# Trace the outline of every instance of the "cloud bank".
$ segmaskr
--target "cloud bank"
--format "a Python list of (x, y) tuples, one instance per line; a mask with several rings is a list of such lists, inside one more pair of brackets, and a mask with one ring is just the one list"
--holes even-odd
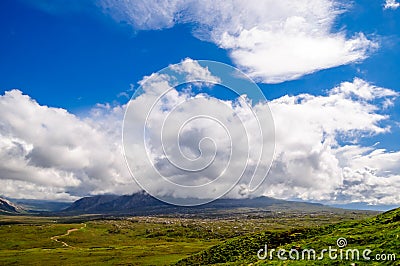
[[(276, 132), (276, 148), (274, 161), (266, 181), (253, 195), (265, 195), (282, 198), (298, 198), (306, 200), (341, 202), (367, 202), (373, 204), (399, 204), (400, 168), (398, 164), (400, 153), (361, 145), (359, 140), (373, 135), (384, 134), (390, 131), (388, 124), (390, 118), (386, 113), (398, 95), (395, 91), (375, 86), (356, 77), (352, 82), (343, 82), (323, 95), (302, 94), (293, 96), (284, 96), (269, 102), (269, 107), (262, 102), (253, 106), (253, 111), (261, 116), (270, 108), (274, 117)], [(86, 118), (80, 118), (62, 109), (43, 106), (17, 89), (0, 96), (0, 191), (4, 196), (22, 198), (72, 199), (89, 194), (114, 193), (133, 193), (139, 189), (130, 177), (121, 152), (121, 124), (125, 106), (97, 105)], [(194, 95), (188, 90), (179, 91), (172, 89), (153, 111), (152, 118), (149, 124), (147, 137), (157, 143), (160, 123), (171, 106), (178, 102), (188, 102), (181, 114), (194, 115), (205, 106), (231, 124), (232, 129), (231, 141), (240, 148), (244, 140), (241, 130), (235, 128), (239, 126), (232, 117), (232, 113), (240, 113), (241, 123), (246, 123), (246, 109), (238, 102), (221, 100), (205, 95)], [(221, 141), (223, 147), (229, 147), (229, 143), (224, 143), (226, 133), (208, 121), (199, 121), (182, 131), (183, 151), (190, 159), (198, 156), (200, 139), (207, 135)], [(172, 179), (187, 184), (212, 179), (221, 168), (219, 164), (201, 176), (186, 174), (169, 167), (168, 161), (163, 160), (161, 147), (154, 144), (151, 155), (157, 160), (157, 167)], [(188, 75), (210, 75), (192, 60), (187, 58), (185, 67), (179, 70)], [(147, 106), (154, 96), (154, 91), (148, 89), (138, 100), (136, 116), (141, 117), (140, 105)], [(183, 197), (207, 197), (210, 191), (203, 191), (198, 195), (184, 195), (177, 191), (171, 191), (166, 187), (158, 187), (160, 193)], [(230, 192), (229, 197), (247, 197), (246, 188), (239, 184)], [(164, 77), (160, 77), (158, 85), (152, 88), (163, 91), (170, 88)], [(217, 163), (223, 164), (229, 149), (222, 148), (218, 152)], [(244, 159), (239, 156), (233, 158), (232, 164), (240, 165)], [(205, 143), (203, 147), (205, 153), (212, 149), (212, 143)], [(148, 169), (144, 168), (135, 173), (145, 175)], [(175, 138), (166, 131), (165, 138)], [(137, 161), (141, 160), (144, 154), (137, 154)], [(267, 170), (268, 165), (260, 165)]]
[[(194, 197), (199, 200), (190, 204), (204, 203), (222, 196), (226, 193), (238, 182), (242, 188), (235, 196), (239, 193), (243, 196), (256, 189), (267, 174), (272, 160), (274, 148), (274, 130), (271, 112), (267, 109), (259, 115), (253, 112), (251, 100), (243, 92), (242, 88), (236, 88), (232, 83), (240, 81), (247, 90), (259, 90), (257, 96), (262, 97), (262, 93), (255, 84), (236, 69), (221, 63), (200, 61), (204, 66), (191, 59), (185, 59), (181, 64), (173, 65), (144, 79), (139, 89), (129, 104), (124, 121), (124, 146), (128, 163), (137, 181), (151, 194), (168, 199), (172, 196), (178, 198)], [(206, 89), (233, 92), (238, 96), (229, 101), (217, 99), (208, 95)], [(210, 69), (224, 77), (224, 81), (210, 72)], [(212, 84), (219, 81), (221, 86), (216, 87)], [(175, 88), (184, 85), (180, 90)], [(236, 77), (230, 79), (226, 76)], [(179, 204), (183, 202), (173, 202)]]
[[(316, 96), (305, 94), (294, 96), (286, 96), (273, 100), (269, 105), (273, 113), (276, 127), (277, 144), (276, 158), (270, 174), (266, 194), (272, 196), (281, 198), (294, 197), (309, 200), (359, 201), (364, 202), (386, 204), (393, 202), (399, 203), (399, 198), (393, 191), (398, 189), (396, 180), (400, 177), (400, 168), (387, 167), (397, 158), (398, 154), (376, 149), (372, 147), (363, 147), (358, 144), (360, 139), (390, 131), (390, 127), (382, 126), (381, 122), (387, 120), (388, 116), (381, 113), (388, 100), (399, 95), (391, 90), (374, 86), (356, 77), (352, 82), (345, 82), (332, 89), (324, 96)], [(366, 175), (366, 169), (379, 169), (379, 171), (371, 171)], [(350, 144), (340, 144), (344, 142)], [(352, 180), (357, 180), (355, 184)]]
[(129, 193), (137, 187), (130, 178), (123, 159), (120, 141), (120, 125), (123, 113), (123, 107), (111, 108), (100, 106), (94, 108), (90, 118), (84, 119), (75, 116), (62, 109), (43, 106), (18, 90), (11, 90), (0, 96), (0, 193), (6, 196), (20, 198), (30, 198), (70, 200), (85, 195), (112, 192)]
[[(333, 0), (312, 0), (308, 1), (294, 0), (275, 1), (271, 0), (257, 0), (243, 1), (239, 0), (223, 1), (213, 1), (209, 0), (193, 1), (174, 0), (166, 1), (130, 1), (102, 0), (99, 4), (105, 12), (113, 16), (116, 20), (128, 23), (136, 30), (154, 30), (170, 28), (179, 23), (190, 23), (195, 25), (193, 31), (194, 35), (200, 39), (213, 42), (220, 47), (228, 50), (233, 61), (237, 66), (255, 80), (266, 83), (276, 83), (296, 79), (300, 77), (320, 70), (362, 61), (368, 56), (370, 52), (378, 47), (377, 43), (370, 40), (361, 32), (347, 38), (345, 30), (334, 31), (335, 21), (341, 13), (346, 11), (344, 6)], [(395, 7), (393, 1), (387, 1), (390, 8)]]

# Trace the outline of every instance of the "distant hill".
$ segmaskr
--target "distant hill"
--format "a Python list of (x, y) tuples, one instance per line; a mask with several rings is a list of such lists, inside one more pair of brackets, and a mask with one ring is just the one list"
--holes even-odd
[(385, 212), (383, 211), (388, 211), (396, 208), (399, 205), (392, 205), (394, 204), (386, 205), (373, 205), (363, 202), (352, 202), (354, 203), (340, 204), (330, 204), (329, 206), (337, 208), (346, 209), (350, 209), (355, 210), (353, 209), (363, 210), (380, 211)]
[[(300, 228), (278, 232), (266, 232), (248, 235), (229, 239), (223, 243), (212, 247), (201, 252), (179, 261), (176, 265), (293, 265), (396, 265), (400, 265), (399, 261), (400, 231), (400, 207), (374, 217), (359, 221), (346, 222), (322, 227), (310, 228)], [(271, 260), (268, 255), (265, 260), (259, 260), (256, 253), (261, 249), (265, 249), (266, 244), (269, 251), (283, 249), (287, 251), (294, 249), (302, 255), (302, 251), (312, 249), (316, 251), (316, 257), (320, 256), (322, 249), (328, 249), (330, 245), (334, 249), (340, 250), (337, 243), (339, 238), (346, 238), (339, 243), (348, 242), (343, 248), (345, 256), (347, 251), (357, 249), (360, 253), (359, 261), (353, 260), (350, 253), (349, 257), (339, 260), (334, 261), (329, 258), (328, 253), (320, 260), (291, 260), (288, 255), (288, 251), (284, 256), (288, 259), (285, 261), (279, 260), (275, 254)], [(362, 252), (367, 249), (371, 249), (371, 253), (366, 255), (371, 259), (366, 261), (362, 256)], [(385, 254), (386, 261), (378, 261), (378, 256)], [(396, 261), (392, 259), (394, 253)]]
[(144, 193), (135, 193), (137, 194), (120, 196), (116, 195), (100, 195), (89, 197), (85, 197), (76, 201), (70, 206), (62, 211), (64, 212), (85, 213), (107, 213), (126, 212), (139, 211), (154, 206), (162, 206), (167, 205), (162, 202)]
[(62, 211), (64, 215), (87, 214), (142, 215), (170, 214), (173, 215), (193, 215), (200, 214), (220, 216), (225, 214), (229, 215), (235, 212), (242, 215), (257, 215), (275, 212), (294, 212), (305, 213), (336, 212), (340, 210), (320, 204), (290, 201), (280, 200), (267, 197), (262, 197), (243, 199), (219, 199), (207, 204), (194, 207), (181, 207), (168, 204), (161, 201), (143, 192), (130, 195), (116, 196), (118, 195), (101, 195), (89, 197), (85, 197), (74, 202), (67, 208)]
[(22, 213), (26, 210), (20, 206), (4, 198), (0, 198), (0, 214), (15, 214)]
[(49, 212), (60, 211), (70, 206), (72, 202), (64, 202), (48, 200), (25, 199), (11, 199), (11, 201), (18, 205), (26, 210), (28, 210), (33, 213), (38, 212)]

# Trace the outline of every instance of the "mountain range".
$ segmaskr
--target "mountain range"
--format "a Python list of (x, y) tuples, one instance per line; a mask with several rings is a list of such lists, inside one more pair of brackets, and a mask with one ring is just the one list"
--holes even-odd
[(159, 200), (144, 192), (141, 192), (130, 195), (100, 195), (84, 197), (72, 203), (64, 202), (55, 202), (40, 200), (8, 200), (0, 197), (0, 214), (9, 214), (34, 213), (40, 215), (70, 216), (88, 214), (119, 216), (127, 216), (132, 215), (136, 216), (157, 215), (190, 216), (218, 217), (231, 216), (250, 216), (254, 217), (267, 216), (278, 214), (292, 213), (302, 214), (347, 212), (352, 210), (345, 210), (324, 205), (317, 203), (312, 203), (282, 200), (263, 196), (261, 197), (237, 199), (222, 198), (203, 205), (191, 207), (185, 207), (168, 204)]
[(264, 215), (279, 212), (294, 212), (305, 213), (336, 212), (341, 209), (334, 208), (316, 203), (311, 203), (281, 200), (268, 197), (262, 197), (238, 199), (218, 199), (207, 204), (191, 207), (186, 207), (171, 205), (163, 202), (153, 197), (146, 193), (142, 192), (129, 195), (100, 195), (82, 198), (76, 201), (60, 212), (60, 214), (67, 215), (93, 214), (130, 215), (156, 215), (160, 214), (167, 215), (195, 215), (220, 216), (237, 214), (244, 215)]

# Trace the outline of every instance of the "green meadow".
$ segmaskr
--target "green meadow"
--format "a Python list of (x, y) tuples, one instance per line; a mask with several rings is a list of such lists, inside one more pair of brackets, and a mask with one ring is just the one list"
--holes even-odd
[[(352, 221), (364, 218), (372, 214), (347, 212), (338, 214), (311, 214), (307, 215), (291, 214), (283, 214), (272, 217), (254, 218), (233, 217), (220, 219), (214, 218), (141, 217), (103, 218), (87, 216), (67, 217), (9, 216), (0, 216), (0, 265), (7, 265), (167, 265), (186, 262), (190, 264), (197, 259), (198, 254), (211, 251), (232, 241), (240, 241), (244, 238), (269, 232), (277, 233), (298, 228), (319, 228), (332, 223), (338, 223), (343, 220)], [(227, 257), (226, 261), (214, 261), (211, 255), (209, 263), (222, 263), (237, 260), (235, 256)], [(253, 261), (251, 256), (242, 261)], [(239, 245), (237, 252), (243, 252)]]
[[(357, 221), (345, 221), (340, 223), (318, 227), (300, 228), (278, 231), (270, 231), (233, 238), (182, 260), (176, 265), (207, 265), (214, 264), (237, 265), (400, 265), (400, 209), (396, 209), (377, 216)], [(268, 250), (265, 258), (259, 259), (257, 254), (262, 248), (261, 255), (262, 258), (267, 244)], [(339, 247), (337, 241), (341, 238), (345, 238), (346, 244)], [(286, 251), (279, 258), (277, 254), (278, 250)], [(331, 246), (332, 251), (331, 255), (327, 252), (321, 253), (324, 249), (329, 250)], [(315, 256), (309, 254), (311, 250), (315, 250)], [(292, 257), (288, 256), (291, 250)]]

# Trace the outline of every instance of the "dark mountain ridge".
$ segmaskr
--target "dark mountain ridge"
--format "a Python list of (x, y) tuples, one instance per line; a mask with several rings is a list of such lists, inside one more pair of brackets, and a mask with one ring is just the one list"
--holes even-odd
[(6, 199), (2, 198), (0, 198), (0, 214), (16, 214), (23, 213), (24, 211), (24, 209), (20, 206)]
[(86, 214), (138, 215), (175, 214), (197, 214), (201, 213), (212, 214), (216, 214), (220, 215), (224, 213), (230, 213), (235, 212), (244, 214), (257, 213), (293, 211), (294, 212), (303, 212), (307, 213), (338, 210), (321, 204), (280, 200), (268, 197), (262, 197), (239, 199), (218, 199), (212, 202), (202, 205), (191, 207), (184, 207), (168, 204), (157, 199), (144, 192), (128, 195), (100, 195), (82, 198), (74, 202), (60, 213), (65, 215)]

